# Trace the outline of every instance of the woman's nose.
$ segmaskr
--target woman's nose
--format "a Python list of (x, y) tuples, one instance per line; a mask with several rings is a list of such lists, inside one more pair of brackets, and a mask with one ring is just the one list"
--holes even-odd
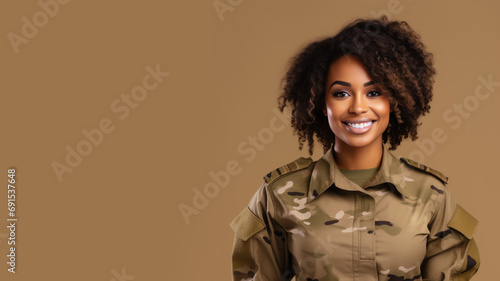
[(362, 113), (367, 112), (368, 109), (367, 104), (365, 97), (359, 94), (353, 96), (349, 112), (358, 115)]

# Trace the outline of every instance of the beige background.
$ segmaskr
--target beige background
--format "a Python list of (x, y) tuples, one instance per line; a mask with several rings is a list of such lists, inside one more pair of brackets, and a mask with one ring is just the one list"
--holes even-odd
[[(499, 3), (494, 1), (279, 1), (212, 0), (200, 1), (75, 1), (59, 5), (57, 13), (30, 38), (15, 49), (7, 36), (11, 32), (21, 36), (25, 17), (32, 22), (35, 14), (43, 22), (42, 7), (34, 1), (4, 1), (0, 4), (1, 52), (1, 173), (6, 188), (7, 168), (17, 168), (17, 274), (7, 273), (6, 189), (0, 193), (0, 280), (119, 280), (115, 274), (126, 273), (127, 280), (230, 280), (230, 257), (233, 235), (228, 223), (247, 203), (268, 171), (308, 153), (298, 150), (296, 138), (287, 124), (286, 129), (270, 131), (270, 121), (281, 129), (283, 123), (274, 116), (280, 81), (289, 58), (304, 44), (321, 36), (335, 34), (346, 22), (384, 10), (394, 19), (405, 20), (421, 35), (429, 50), (434, 53), (438, 72), (431, 114), (422, 119), (419, 140), (429, 143), (436, 127), (446, 134), (446, 141), (434, 144), (436, 150), (424, 155), (423, 162), (449, 176), (449, 185), (459, 202), (481, 222), (476, 234), (483, 265), (474, 280), (492, 280), (498, 277), (498, 210), (499, 186), (497, 161), (500, 157), (498, 119), (500, 87), (493, 87), (490, 97), (478, 102), (466, 118), (453, 111), (454, 106), (467, 102), (471, 110), (479, 75), (500, 82)], [(85, 139), (81, 131), (95, 129), (103, 118), (109, 118), (115, 127), (88, 156), (59, 182), (51, 164), (56, 161), (64, 165), (67, 145), (74, 149)], [(224, 170), (230, 161), (238, 163), (240, 170), (220, 192), (186, 224), (179, 210), (179, 204), (193, 205), (193, 188), (200, 190), (214, 181), (208, 173)], [(123, 120), (111, 108), (112, 102), (142, 83), (148, 65), (154, 68), (158, 63), (161, 71), (171, 73)], [(251, 160), (237, 148), (249, 149), (248, 137), (259, 135), (267, 141)], [(396, 155), (423, 153), (417, 144), (408, 141), (397, 150)], [(229, 5), (230, 9), (218, 15), (213, 3)], [(459, 125), (444, 118), (443, 114), (450, 110), (449, 116), (461, 121)], [(313, 158), (323, 155), (318, 148)]]

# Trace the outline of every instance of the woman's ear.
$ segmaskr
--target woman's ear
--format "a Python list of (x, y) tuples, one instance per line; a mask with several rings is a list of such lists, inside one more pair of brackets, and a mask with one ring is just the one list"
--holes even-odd
[(326, 117), (327, 115), (327, 113), (325, 105), (323, 108), (323, 113)]

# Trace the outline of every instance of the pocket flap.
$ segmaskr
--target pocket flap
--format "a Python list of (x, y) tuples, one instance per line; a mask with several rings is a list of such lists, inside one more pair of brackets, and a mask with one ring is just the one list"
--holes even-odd
[(231, 227), (238, 237), (244, 241), (246, 241), (255, 234), (261, 230), (265, 228), (265, 224), (252, 212), (247, 207), (237, 215), (237, 216), (231, 223)]
[(478, 221), (471, 215), (466, 211), (459, 205), (457, 205), (455, 212), (451, 220), (448, 225), (448, 227), (452, 228), (458, 231), (468, 238), (468, 240), (472, 238), (476, 228)]

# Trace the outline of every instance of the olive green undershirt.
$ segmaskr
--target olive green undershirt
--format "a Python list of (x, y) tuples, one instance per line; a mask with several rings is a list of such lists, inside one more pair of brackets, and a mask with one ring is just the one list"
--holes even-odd
[(377, 168), (364, 169), (354, 170), (340, 169), (340, 170), (344, 176), (345, 176), (351, 181), (362, 187), (376, 174), (379, 169), (379, 167), (375, 167)]

